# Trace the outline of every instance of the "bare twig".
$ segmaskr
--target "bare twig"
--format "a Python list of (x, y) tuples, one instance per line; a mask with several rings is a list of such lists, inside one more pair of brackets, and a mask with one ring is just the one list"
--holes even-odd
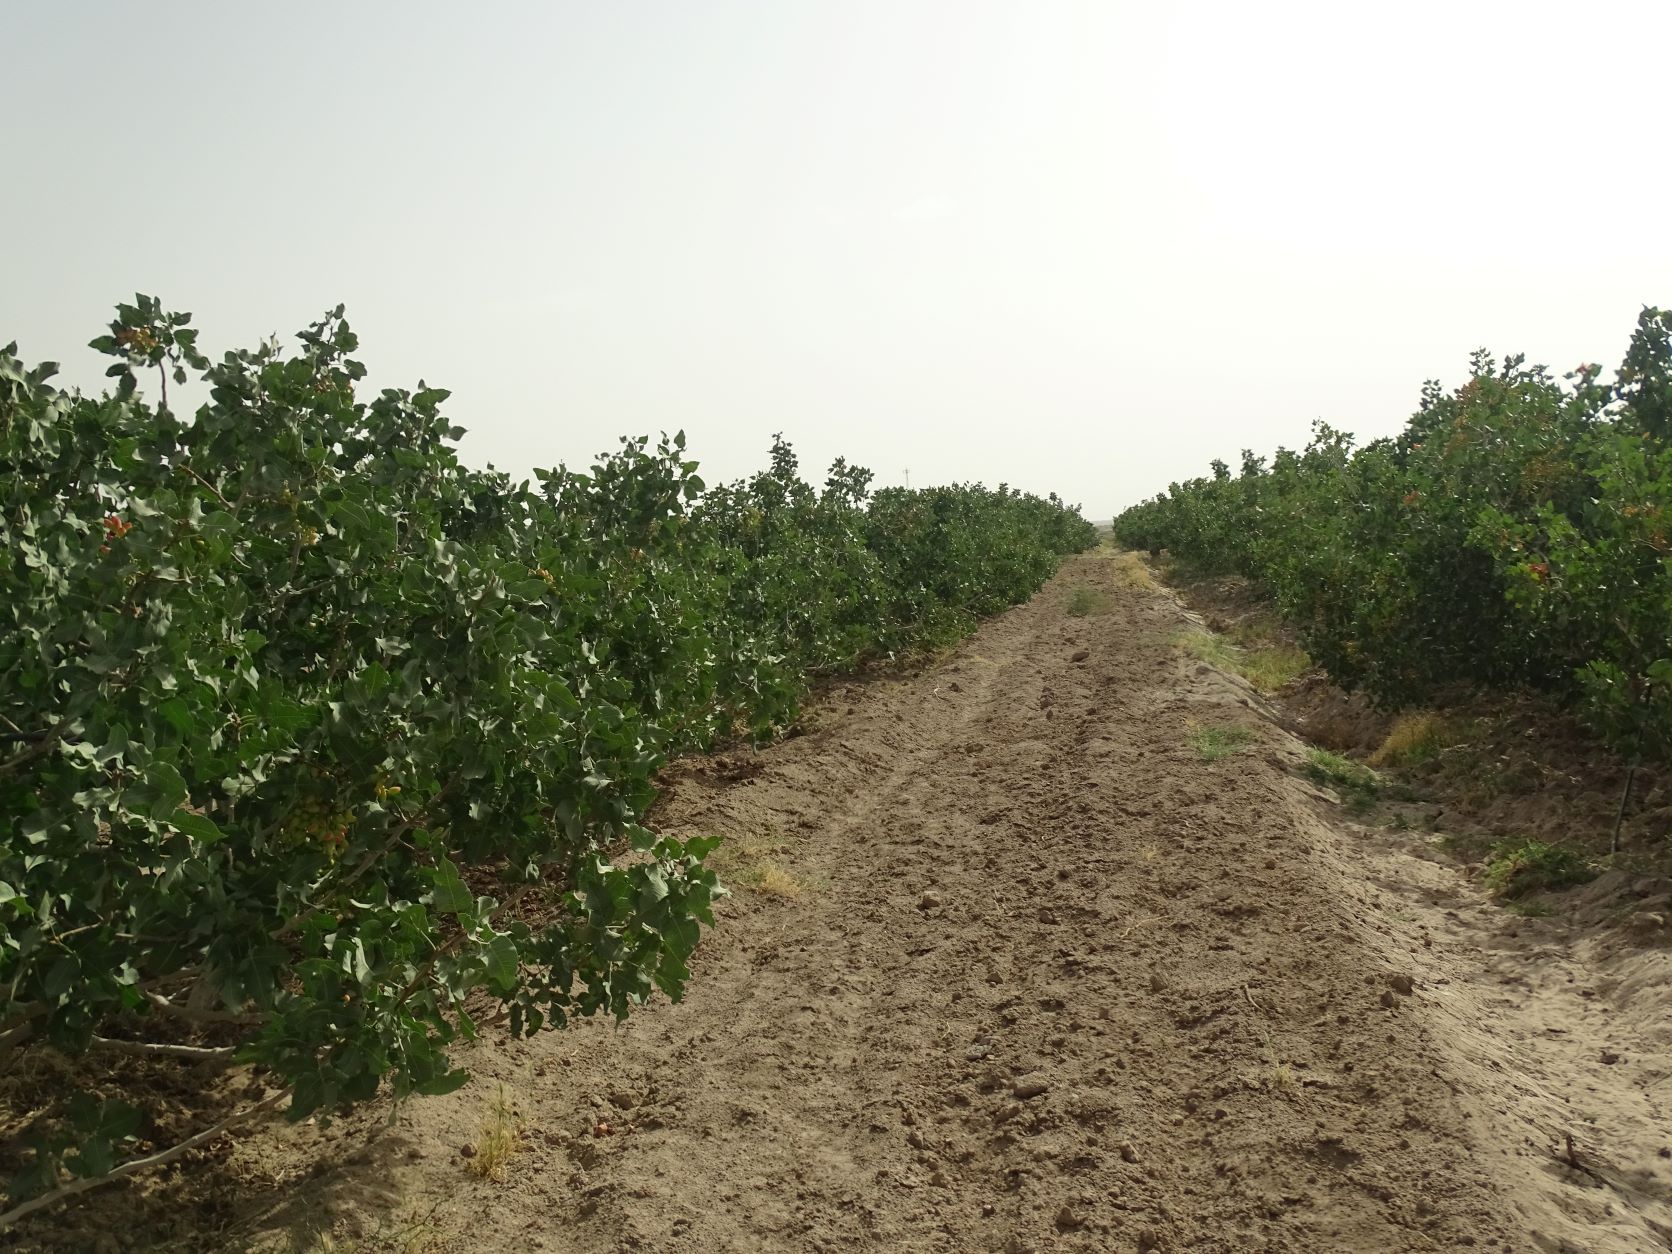
[(236, 1052), (236, 1046), (218, 1047), (204, 1047), (180, 1044), (148, 1042), (93, 1036), (92, 1041), (93, 1046), (107, 1050), (145, 1056), (161, 1056), (178, 1057), (199, 1062), (231, 1062)]
[(1610, 1186), (1610, 1182), (1597, 1171), (1582, 1161), (1578, 1154), (1574, 1138), (1571, 1132), (1564, 1132), (1565, 1152), (1562, 1157), (1567, 1166), (1585, 1175), (1604, 1186)]
[(1623, 822), (1635, 777), (1639, 765), (1634, 761), (1628, 769), (1617, 811), (1611, 838), (1611, 853), (1618, 854), (1620, 847), (1620, 835)]
[(216, 498), (224, 508), (231, 512), (236, 512), (234, 506), (210, 483), (190, 466), (182, 462), (178, 464), (178, 467), (193, 478)]

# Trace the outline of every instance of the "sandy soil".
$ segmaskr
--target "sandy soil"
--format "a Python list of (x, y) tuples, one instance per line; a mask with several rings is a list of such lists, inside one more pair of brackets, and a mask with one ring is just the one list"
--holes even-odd
[[(685, 833), (739, 833), (752, 853), (736, 870), (781, 891), (740, 888), (700, 951), (690, 995), (615, 1028), (604, 1023), (476, 1051), (472, 1087), (382, 1116), (249, 1140), (231, 1152), (249, 1182), (267, 1171), (275, 1201), (241, 1227), (270, 1235), (318, 1225), (346, 1238), (399, 1230), (429, 1248), (524, 1251), (1448, 1251), (1468, 1249), (1623, 1252), (1672, 1249), (1672, 968), (1636, 910), (1635, 932), (1513, 916), (1486, 902), (1420, 837), (1357, 824), (1296, 770), (1304, 751), (1242, 683), (1184, 658), (1173, 644), (1186, 613), (1168, 591), (1116, 578), (1117, 564), (1094, 555), (1073, 561), (1037, 599), (990, 622), (942, 665), (912, 678), (876, 681), (831, 694), (800, 736), (767, 750), (693, 761), (674, 770), (656, 825)], [(500, 1182), (472, 1178), (463, 1155), (498, 1084), (516, 1102), (524, 1135)], [(1193, 737), (1235, 725), (1253, 739), (1223, 760), (1203, 761)], [(1068, 616), (1069, 593), (1087, 583), (1111, 592), (1099, 612)], [(304, 1190), (287, 1184), (304, 1161), (327, 1166)]]

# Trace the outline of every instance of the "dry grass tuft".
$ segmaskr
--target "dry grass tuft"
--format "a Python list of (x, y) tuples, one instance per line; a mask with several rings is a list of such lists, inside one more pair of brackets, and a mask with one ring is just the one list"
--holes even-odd
[(323, 1231), (312, 1234), (300, 1242), (293, 1241), (289, 1247), (290, 1254), (435, 1254), (444, 1247), (442, 1235), (433, 1225), (429, 1215), (401, 1221), (363, 1236), (342, 1237)]
[(1402, 715), (1393, 723), (1382, 743), (1369, 758), (1371, 764), (1377, 766), (1398, 766), (1426, 762), (1437, 756), (1440, 751), (1459, 741), (1457, 731), (1440, 715), (1431, 711), (1420, 711)]
[(505, 1085), (500, 1082), (484, 1114), (480, 1129), (472, 1147), (474, 1152), (466, 1159), (466, 1168), (470, 1173), (492, 1181), (503, 1180), (506, 1166), (519, 1147), (521, 1122)]
[(768, 862), (762, 866), (757, 882), (752, 885), (758, 892), (792, 899), (800, 897), (805, 890), (804, 884), (792, 874), (776, 863)]
[(1190, 630), (1177, 637), (1176, 643), (1188, 653), (1217, 668), (1239, 675), (1263, 693), (1275, 693), (1309, 669), (1311, 661), (1301, 649), (1284, 643), (1259, 641), (1248, 633), (1241, 643), (1204, 630)]
[(789, 899), (799, 898), (809, 886), (785, 867), (778, 859), (789, 850), (775, 831), (767, 828), (757, 832), (747, 832), (728, 836), (710, 856), (707, 863), (724, 882), (744, 887), (763, 894)]
[(1110, 558), (1110, 570), (1113, 583), (1119, 588), (1150, 590), (1157, 586), (1156, 581), (1141, 556), (1137, 552), (1119, 551)]
[[(325, 1219), (270, 1237), (257, 1237), (251, 1243), (236, 1246), (253, 1254), (438, 1254), (445, 1249), (457, 1249), (436, 1221), (436, 1216), (445, 1203), (445, 1199), (434, 1202), (425, 1210), (403, 1205), (395, 1212), (371, 1221), (369, 1232), (362, 1218), (358, 1226), (341, 1215), (333, 1221)], [(344, 1226), (355, 1231), (344, 1232)]]

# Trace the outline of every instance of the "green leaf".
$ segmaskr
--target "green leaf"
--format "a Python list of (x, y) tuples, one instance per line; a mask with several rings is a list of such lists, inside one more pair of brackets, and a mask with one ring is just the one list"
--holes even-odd
[(326, 1103), (328, 1096), (327, 1086), (319, 1072), (315, 1070), (303, 1073), (296, 1078), (293, 1090), (291, 1103), (286, 1112), (287, 1120), (294, 1123), (305, 1119)]
[(115, 1165), (115, 1150), (110, 1141), (102, 1137), (94, 1137), (83, 1141), (77, 1148), (74, 1156), (67, 1160), (67, 1165), (75, 1175), (84, 1178), (103, 1176), (109, 1173)]
[(141, 1111), (127, 1102), (117, 1101), (107, 1101), (103, 1105), (100, 1115), (100, 1127), (103, 1134), (115, 1140), (125, 1139), (136, 1135), (141, 1124)]
[(362, 987), (370, 981), (372, 974), (372, 969), (367, 959), (362, 941), (357, 936), (352, 943), (345, 961), (345, 968)]
[(470, 1073), (462, 1069), (455, 1069), (416, 1085), (414, 1091), (422, 1095), (431, 1096), (441, 1096), (457, 1091), (470, 1081)]
[(128, 730), (118, 723), (109, 729), (105, 745), (96, 752), (93, 759), (101, 764), (115, 761), (121, 758), (128, 745)]
[(153, 762), (146, 772), (145, 781), (153, 794), (149, 812), (152, 817), (165, 818), (178, 809), (187, 796), (188, 790), (184, 780), (176, 768), (166, 762)]
[(225, 839), (225, 833), (211, 820), (205, 816), (178, 809), (167, 821), (172, 826), (188, 835), (203, 841), (213, 842)]
[(156, 708), (178, 735), (190, 734), (195, 728), (195, 721), (191, 707), (187, 701), (180, 697), (172, 697), (158, 704)]
[(520, 964), (518, 947), (509, 935), (501, 934), (492, 938), (484, 952), (485, 969), (490, 988), (501, 994), (509, 993), (516, 985)]
[(431, 904), (438, 913), (459, 915), (470, 911), (474, 902), (470, 891), (452, 862), (443, 858), (432, 874), (431, 881), (432, 887)]
[(55, 1001), (63, 997), (77, 982), (81, 973), (81, 962), (75, 954), (64, 954), (57, 958), (47, 972), (43, 985), (43, 990), (47, 999)]
[(639, 909), (645, 910), (655, 903), (663, 900), (668, 896), (669, 892), (666, 876), (661, 866), (653, 864), (639, 868), (640, 887), (639, 892)]
[(358, 531), (371, 530), (371, 518), (358, 504), (347, 500), (339, 500), (332, 505), (331, 512), (334, 518), (347, 520)]

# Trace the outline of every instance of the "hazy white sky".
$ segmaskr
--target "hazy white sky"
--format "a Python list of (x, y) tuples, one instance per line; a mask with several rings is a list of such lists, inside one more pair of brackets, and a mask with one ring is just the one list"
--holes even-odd
[(1101, 517), (1247, 446), (1300, 445), (1316, 416), (1371, 436), (1398, 428), (1427, 376), (1457, 381), (1472, 347), (1524, 352), (1561, 370), (1587, 359), (1616, 364), (1641, 304), (1672, 302), (1665, 62), (1672, 6), (1662, 3), (1165, 3), (864, 0), (642, 3), (91, 3), (9, 0), (0, 106), (11, 125), (1, 219), (0, 337), (93, 387), (101, 366), (84, 344), (135, 289), (193, 311), (212, 352), (294, 328), (346, 301), (375, 384), (450, 386), (467, 459), (513, 471), (586, 459), (622, 435), (685, 428), (711, 479), (757, 469), (775, 430), (794, 440), (811, 479), (838, 453), (876, 469), (880, 482), (978, 480), (1062, 493)]

